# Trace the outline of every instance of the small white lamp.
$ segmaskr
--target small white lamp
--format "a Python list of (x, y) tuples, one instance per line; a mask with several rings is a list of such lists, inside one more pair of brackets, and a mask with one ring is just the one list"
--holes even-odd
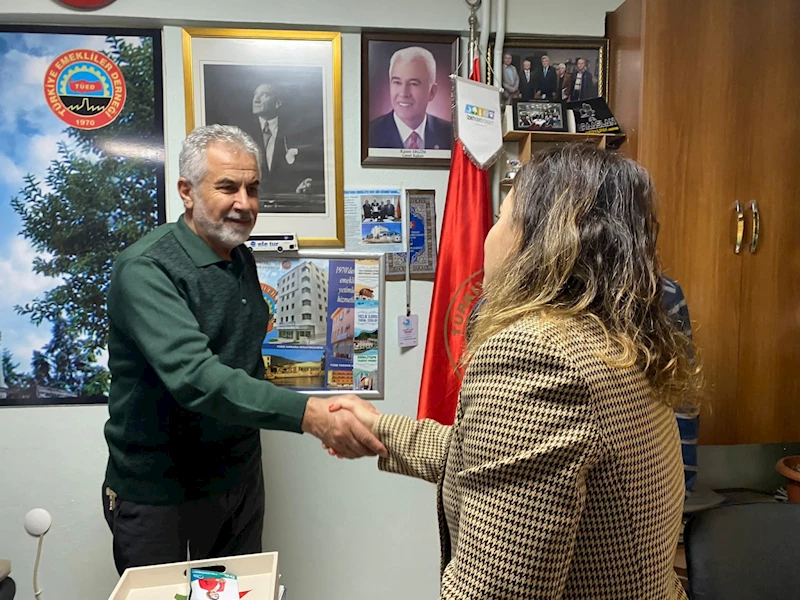
[(24, 525), (25, 529), (31, 536), (38, 537), (39, 541), (33, 575), (33, 586), (35, 598), (40, 600), (42, 592), (38, 587), (38, 572), (44, 536), (49, 530), (52, 524), (52, 518), (49, 512), (44, 509), (38, 508), (30, 511), (25, 515)]

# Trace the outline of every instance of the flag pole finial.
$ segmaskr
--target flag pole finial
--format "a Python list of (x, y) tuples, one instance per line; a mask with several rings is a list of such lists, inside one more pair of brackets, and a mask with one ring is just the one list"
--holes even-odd
[(478, 20), (477, 15), (477, 10), (480, 8), (482, 0), (464, 0), (470, 9), (470, 15), (468, 19), (469, 29), (469, 53), (470, 69), (477, 54), (478, 42), (477, 24)]

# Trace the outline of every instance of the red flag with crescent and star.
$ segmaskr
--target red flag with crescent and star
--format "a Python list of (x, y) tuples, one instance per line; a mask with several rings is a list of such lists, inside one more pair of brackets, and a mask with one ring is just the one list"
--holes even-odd
[[(429, 418), (448, 425), (453, 423), (463, 374), (460, 361), (466, 340), (465, 334), (469, 316), (480, 298), (483, 270), (484, 240), (492, 224), (488, 172), (475, 166), (465, 153), (460, 141), (456, 140), (453, 148), (432, 303), (425, 353), (418, 411), (418, 419)], [(475, 59), (470, 76), (473, 81), (480, 81), (480, 61)]]

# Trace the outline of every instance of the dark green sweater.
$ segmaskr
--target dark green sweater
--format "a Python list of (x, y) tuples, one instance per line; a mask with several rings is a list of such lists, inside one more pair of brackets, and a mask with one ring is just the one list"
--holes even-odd
[(253, 476), (261, 469), (259, 428), (300, 432), (307, 396), (277, 387), (265, 380), (261, 349), (270, 313), (261, 293), (253, 256), (243, 244), (232, 252), (232, 261), (224, 261), (181, 220), (161, 226), (121, 253), (114, 264), (108, 295), (109, 336), (109, 366), (112, 378), (109, 400), (110, 417), (104, 429), (110, 452), (106, 483), (122, 500), (148, 504), (171, 504), (226, 491)]

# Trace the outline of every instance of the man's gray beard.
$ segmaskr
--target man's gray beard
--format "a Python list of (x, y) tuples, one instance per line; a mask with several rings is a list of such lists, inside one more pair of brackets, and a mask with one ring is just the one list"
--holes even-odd
[(224, 221), (215, 221), (211, 219), (205, 209), (205, 202), (200, 196), (196, 189), (195, 191), (193, 213), (192, 217), (205, 231), (207, 235), (212, 241), (220, 246), (230, 250), (247, 241), (255, 223), (254, 215), (248, 211), (231, 210), (225, 217), (242, 218), (248, 213), (253, 217), (252, 224), (246, 231), (235, 225)]

